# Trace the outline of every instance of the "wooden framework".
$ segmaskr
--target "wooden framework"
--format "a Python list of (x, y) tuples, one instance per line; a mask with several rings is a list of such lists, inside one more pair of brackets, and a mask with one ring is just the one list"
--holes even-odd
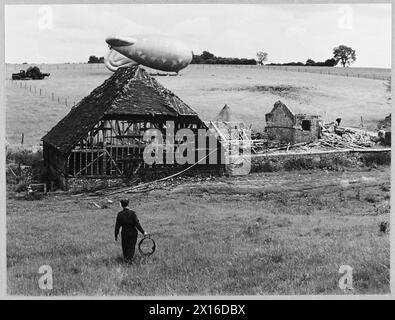
[[(143, 141), (143, 136), (145, 131), (153, 128), (158, 129), (162, 132), (165, 144), (166, 124), (166, 118), (159, 119), (155, 122), (147, 119), (104, 119), (97, 123), (88, 133), (70, 152), (67, 159), (66, 169), (68, 177), (130, 177), (138, 173), (141, 168), (151, 167), (143, 162), (143, 153), (147, 143)], [(174, 131), (184, 128), (189, 128), (195, 133), (195, 145), (198, 146), (198, 129), (207, 129), (204, 123), (194, 121), (190, 122), (185, 121), (174, 121)], [(207, 137), (205, 152), (206, 156), (213, 150)], [(163, 156), (164, 163), (158, 167), (170, 166), (166, 162), (166, 154)], [(217, 144), (218, 154), (220, 157), (220, 146)], [(177, 148), (180, 143), (175, 143), (172, 147)], [(198, 159), (198, 147), (194, 159)], [(167, 148), (163, 148), (165, 153)]]
[[(146, 180), (180, 170), (177, 160), (180, 155), (173, 152), (185, 141), (168, 143), (166, 133), (166, 122), (171, 121), (174, 125), (174, 132), (187, 127), (193, 131), (195, 140), (195, 150), (194, 161), (188, 156), (188, 162), (180, 166), (185, 167), (192, 163), (202, 164), (207, 166), (193, 166), (189, 172), (193, 174), (194, 170), (204, 173), (222, 173), (224, 168), (222, 157), (224, 153), (220, 142), (207, 131), (207, 126), (199, 119), (198, 114), (189, 107), (179, 98), (160, 84), (138, 65), (120, 69), (82, 100), (56, 125), (42, 138), (47, 180), (67, 190), (70, 184), (78, 184), (79, 179), (93, 178), (88, 182), (94, 184), (96, 179), (130, 178), (136, 174)], [(158, 141), (143, 142), (144, 134), (148, 129), (156, 129), (161, 131), (163, 136), (163, 146), (156, 146), (164, 150), (163, 160), (149, 166), (144, 160), (144, 151), (148, 144)], [(177, 151), (185, 149), (190, 152), (190, 144), (185, 148), (177, 149)], [(166, 153), (170, 149), (173, 157), (167, 157)], [(199, 161), (203, 158), (210, 161)], [(204, 135), (199, 129), (204, 129)]]

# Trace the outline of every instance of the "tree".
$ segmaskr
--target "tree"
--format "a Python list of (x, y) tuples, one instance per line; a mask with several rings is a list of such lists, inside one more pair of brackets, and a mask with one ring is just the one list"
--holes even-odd
[(202, 55), (201, 53), (201, 58), (204, 60), (208, 60), (213, 59), (215, 58), (214, 54), (211, 53), (207, 51), (203, 51)]
[(258, 63), (260, 65), (264, 65), (264, 61), (265, 62), (267, 61), (268, 53), (262, 51), (258, 51), (256, 54)]
[(93, 55), (89, 57), (88, 63), (104, 63), (104, 57), (100, 57), (100, 58)]
[(316, 62), (314, 60), (310, 59), (308, 59), (305, 64), (307, 66), (314, 66)]
[(344, 67), (353, 63), (356, 59), (356, 55), (355, 50), (354, 50), (350, 47), (348, 47), (344, 45), (339, 45), (341, 46), (335, 47), (333, 50), (334, 58), (337, 62), (341, 61), (340, 62), (343, 66)]
[(325, 66), (333, 67), (337, 65), (338, 61), (336, 59), (332, 58), (331, 59), (327, 59), (324, 63)]

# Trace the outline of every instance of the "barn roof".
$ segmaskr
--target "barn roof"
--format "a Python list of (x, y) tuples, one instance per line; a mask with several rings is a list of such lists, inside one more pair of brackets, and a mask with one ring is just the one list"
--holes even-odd
[(165, 88), (149, 75), (145, 70), (138, 66), (127, 67), (119, 68), (114, 74), (71, 109), (69, 113), (42, 138), (43, 141), (53, 146), (63, 153), (70, 151), (74, 146), (79, 141), (105, 116), (155, 116), (159, 115), (172, 117), (185, 116), (192, 116), (198, 118), (197, 113), (188, 106), (178, 97), (169, 90)]

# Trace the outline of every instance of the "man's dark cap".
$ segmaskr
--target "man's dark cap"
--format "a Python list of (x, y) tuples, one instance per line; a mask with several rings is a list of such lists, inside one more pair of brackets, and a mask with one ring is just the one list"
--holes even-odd
[(120, 202), (122, 207), (127, 207), (129, 204), (129, 200), (127, 199), (124, 199), (120, 200)]

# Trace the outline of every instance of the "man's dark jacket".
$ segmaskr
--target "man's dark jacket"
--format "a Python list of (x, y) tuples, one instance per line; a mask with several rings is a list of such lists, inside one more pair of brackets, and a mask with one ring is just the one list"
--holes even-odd
[(120, 228), (122, 228), (121, 233), (122, 243), (122, 247), (123, 255), (126, 260), (130, 260), (134, 257), (135, 247), (137, 240), (137, 230), (144, 234), (144, 231), (140, 224), (135, 212), (125, 207), (121, 212), (119, 212), (116, 219), (115, 230), (115, 240), (117, 240)]

